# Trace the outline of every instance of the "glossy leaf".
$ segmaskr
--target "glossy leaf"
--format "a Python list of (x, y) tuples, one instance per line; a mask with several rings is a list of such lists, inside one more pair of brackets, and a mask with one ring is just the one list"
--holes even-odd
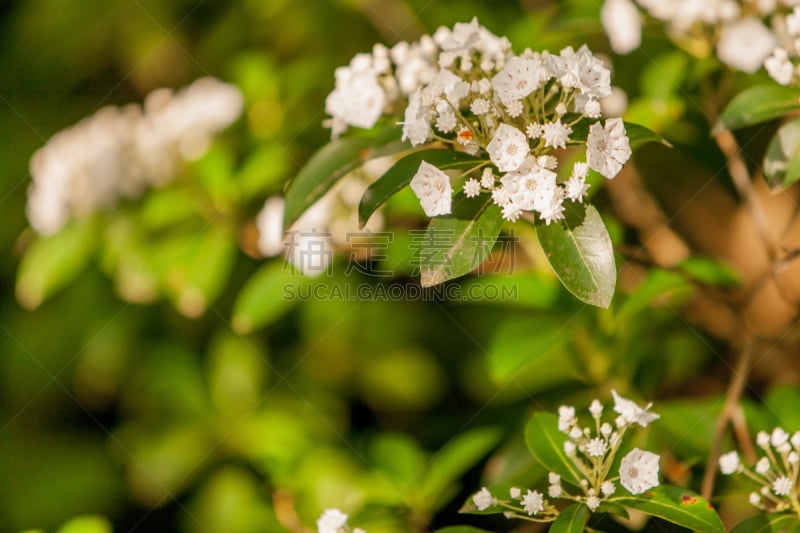
[(418, 251), (420, 266), (421, 286), (430, 287), (461, 276), (478, 267), (489, 254), (502, 228), (503, 221), (500, 209), (493, 204), (489, 195), (483, 195), (472, 199), (461, 196), (454, 201), (452, 215), (433, 218), (428, 226), (423, 240)]
[(552, 524), (549, 531), (551, 533), (583, 533), (588, 517), (588, 509), (583, 503), (574, 503), (562, 511), (558, 517)]
[(779, 191), (792, 185), (800, 179), (800, 119), (796, 119), (782, 125), (770, 141), (765, 155), (763, 164), (764, 172), (767, 183), (772, 190)]
[(89, 219), (74, 221), (53, 236), (36, 238), (23, 257), (17, 274), (16, 295), (20, 304), (29, 309), (35, 308), (57, 291), (73, 281), (85, 269), (92, 257), (97, 237), (95, 224)]
[(741, 522), (732, 529), (730, 533), (796, 533), (800, 532), (800, 522), (795, 515), (779, 514), (775, 515), (765, 514), (757, 514)]
[(539, 463), (547, 469), (560, 475), (563, 481), (579, 486), (583, 477), (578, 469), (564, 451), (564, 443), (568, 437), (558, 430), (558, 416), (552, 413), (540, 412), (533, 415), (525, 430), (525, 440), (528, 448)]
[(391, 143), (399, 134), (399, 128), (392, 127), (374, 137), (352, 137), (335, 139), (315, 153), (290, 183), (285, 196), (284, 227), (290, 227), (299, 217), (328, 191), (340, 179), (363, 164), (365, 160), (381, 155), (385, 155), (387, 150), (370, 150), (376, 147), (391, 147), (388, 152), (404, 150), (408, 145)]
[(233, 327), (238, 333), (245, 334), (267, 325), (278, 319), (295, 304), (296, 300), (292, 295), (296, 296), (298, 290), (312, 283), (312, 281), (278, 259), (268, 263), (251, 276), (239, 294), (234, 305), (232, 321)]
[(749, 87), (734, 97), (721, 114), (715, 130), (726, 129), (734, 130), (774, 119), (800, 109), (800, 89), (792, 87), (786, 87), (771, 83)]
[(480, 159), (467, 153), (446, 149), (433, 149), (414, 152), (404, 157), (398, 161), (376, 181), (369, 186), (362, 197), (359, 206), (359, 225), (363, 228), (373, 213), (391, 197), (409, 184), (423, 161), (435, 166), (442, 170), (473, 167), (479, 164)]
[(541, 224), (536, 227), (539, 240), (551, 266), (562, 283), (575, 297), (586, 303), (605, 308), (609, 306), (614, 293), (616, 282), (616, 269), (612, 242), (602, 219), (596, 209), (590, 205), (567, 203), (565, 216), (565, 220), (547, 225)]
[(658, 517), (675, 524), (696, 531), (702, 531), (708, 533), (725, 533), (726, 529), (717, 513), (707, 500), (696, 494), (683, 488), (665, 485), (635, 496), (623, 496), (612, 498), (612, 502), (636, 509), (649, 515)]

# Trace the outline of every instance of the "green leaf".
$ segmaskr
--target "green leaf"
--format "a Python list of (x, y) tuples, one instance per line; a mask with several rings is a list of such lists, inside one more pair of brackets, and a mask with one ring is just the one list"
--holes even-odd
[(525, 440), (528, 448), (539, 463), (547, 469), (560, 475), (562, 480), (580, 487), (580, 480), (584, 478), (576, 466), (564, 452), (564, 443), (568, 437), (558, 430), (558, 416), (552, 413), (540, 412), (533, 415), (525, 430)]
[(311, 279), (304, 276), (281, 261), (277, 260), (268, 263), (251, 276), (240, 292), (234, 305), (232, 323), (234, 330), (241, 334), (249, 333), (257, 329), (268, 325), (279, 318), (294, 305), (297, 300), (298, 291), (312, 283)]
[(588, 519), (588, 509), (583, 503), (574, 503), (561, 512), (557, 519), (553, 522), (549, 531), (551, 533), (582, 533)]
[(421, 286), (430, 287), (461, 276), (478, 267), (489, 254), (502, 228), (503, 222), (500, 209), (492, 203), (490, 194), (471, 199), (461, 196), (455, 200), (451, 215), (433, 218), (428, 226), (419, 251)]
[[(335, 139), (316, 152), (290, 183), (285, 195), (284, 227), (289, 227), (309, 208), (318, 200), (340, 179), (363, 164), (366, 160), (381, 155), (387, 155), (386, 150), (369, 150), (373, 148), (387, 145), (399, 135), (398, 128), (393, 126), (373, 137), (356, 137)], [(408, 148), (406, 144), (392, 143), (388, 153)]]
[(664, 485), (637, 496), (622, 496), (610, 499), (611, 502), (636, 509), (650, 515), (658, 517), (670, 522), (689, 529), (706, 533), (725, 533), (725, 528), (720, 518), (708, 501), (695, 493), (679, 487)]
[(433, 508), (443, 503), (442, 498), (447, 488), (459, 479), (461, 475), (470, 469), (494, 447), (500, 439), (501, 434), (496, 428), (478, 428), (463, 433), (453, 438), (435, 455), (431, 459), (419, 486), (421, 501)]
[(730, 533), (796, 533), (800, 532), (800, 522), (795, 515), (787, 514), (770, 515), (768, 514), (757, 514), (741, 522), (732, 529)]
[(796, 110), (800, 109), (800, 89), (792, 87), (785, 87), (773, 83), (751, 86), (736, 95), (723, 111), (713, 131), (728, 129), (733, 130), (775, 119)]
[(89, 219), (73, 221), (56, 234), (48, 237), (37, 237), (23, 256), (17, 275), (16, 296), (21, 305), (29, 309), (35, 309), (50, 296), (70, 283), (85, 269), (91, 259), (97, 239), (96, 225)]
[(800, 180), (800, 119), (794, 119), (780, 127), (768, 145), (763, 164), (764, 172), (767, 183), (772, 190), (777, 192), (790, 186)]
[(460, 282), (462, 299), (453, 303), (474, 305), (475, 304), (527, 308), (545, 310), (553, 309), (555, 303), (561, 293), (559, 282), (550, 275), (542, 275), (538, 273), (511, 274), (511, 272), (502, 272), (503, 267), (498, 265), (491, 275), (467, 278)]
[(414, 152), (404, 157), (398, 161), (376, 181), (369, 186), (362, 197), (359, 206), (359, 226), (363, 228), (373, 213), (391, 197), (409, 184), (423, 161), (435, 166), (443, 170), (458, 168), (467, 168), (476, 166), (480, 159), (465, 152), (456, 151), (447, 149), (432, 149)]
[(58, 529), (57, 533), (112, 533), (113, 529), (111, 523), (102, 516), (86, 515), (74, 518), (70, 520)]
[(578, 299), (589, 304), (605, 308), (609, 306), (614, 293), (616, 282), (616, 270), (612, 242), (600, 215), (593, 206), (573, 203), (567, 203), (564, 221), (547, 225), (537, 225), (537, 232), (540, 243), (547, 256), (549, 263), (564, 286)]
[(681, 262), (678, 267), (692, 278), (707, 285), (717, 287), (732, 287), (741, 284), (741, 276), (730, 266), (721, 260), (697, 255), (689, 258)]
[(790, 431), (800, 428), (800, 412), (797, 408), (800, 403), (800, 390), (797, 386), (791, 385), (778, 385), (770, 388), (765, 399), (765, 404), (769, 411), (775, 418), (778, 425)]

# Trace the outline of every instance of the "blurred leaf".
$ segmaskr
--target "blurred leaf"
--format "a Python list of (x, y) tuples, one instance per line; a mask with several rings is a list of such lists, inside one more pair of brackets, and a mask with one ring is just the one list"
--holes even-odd
[(222, 413), (240, 416), (251, 411), (261, 399), (269, 367), (269, 363), (265, 355), (259, 352), (253, 344), (245, 339), (227, 332), (221, 332), (213, 339), (208, 356), (208, 380), (211, 399), (217, 409)]
[(247, 157), (242, 168), (236, 176), (235, 180), (238, 186), (238, 190), (242, 197), (248, 200), (262, 196), (267, 191), (275, 188), (284, 180), (290, 169), (290, 163), (286, 150), (275, 144), (269, 144), (255, 151)]
[[(380, 153), (369, 149), (386, 145), (399, 136), (399, 128), (391, 126), (374, 137), (352, 137), (335, 139), (315, 153), (290, 183), (285, 196), (284, 227), (289, 228), (310, 207), (320, 198), (340, 179), (361, 165), (366, 160)], [(408, 147), (405, 145), (399, 145), (397, 151)]]
[(17, 275), (16, 296), (21, 305), (29, 309), (34, 309), (54, 293), (70, 283), (86, 268), (91, 259), (97, 239), (96, 225), (93, 219), (80, 219), (73, 221), (55, 235), (47, 237), (37, 237), (22, 257)]
[(455, 199), (451, 215), (433, 218), (429, 224), (419, 250), (420, 264), (420, 282), (423, 287), (430, 287), (464, 275), (480, 265), (490, 252), (502, 228), (503, 221), (500, 210), (491, 200), (491, 196), (487, 195), (471, 199), (461, 196)]
[(358, 385), (370, 406), (381, 411), (422, 411), (433, 406), (443, 395), (446, 377), (434, 357), (426, 351), (411, 348), (389, 350), (385, 347), (381, 347), (382, 352), (380, 357), (370, 357), (359, 366), (358, 373)]
[(612, 502), (626, 506), (663, 519), (694, 531), (702, 531), (706, 533), (725, 533), (726, 530), (718, 514), (707, 500), (696, 494), (683, 488), (666, 485), (662, 485), (637, 496), (622, 496), (611, 498)]
[(57, 533), (112, 533), (113, 529), (111, 523), (103, 517), (87, 515), (74, 518), (67, 522), (62, 527), (58, 529)]
[(506, 275), (494, 272), (489, 275), (467, 278), (460, 282), (461, 292), (464, 298), (453, 303), (489, 305), (538, 309), (552, 309), (560, 293), (560, 285), (555, 278), (533, 273)]
[(245, 334), (270, 324), (279, 318), (296, 303), (299, 290), (310, 285), (313, 281), (281, 261), (276, 260), (268, 262), (250, 277), (240, 292), (234, 305), (232, 320), (233, 327), (238, 333)]
[(732, 529), (730, 533), (796, 533), (800, 532), (800, 522), (795, 515), (779, 514), (757, 514), (741, 522)]
[(150, 231), (158, 230), (185, 220), (196, 214), (196, 208), (195, 201), (190, 192), (182, 188), (172, 187), (154, 190), (145, 197), (140, 209), (139, 216), (143, 228)]
[(469, 168), (477, 165), (480, 159), (465, 152), (446, 149), (433, 149), (414, 152), (404, 157), (398, 161), (376, 181), (369, 186), (364, 193), (359, 204), (358, 212), (359, 218), (359, 227), (363, 228), (373, 213), (391, 197), (409, 184), (423, 161), (445, 170), (456, 168)]
[(540, 242), (550, 264), (564, 286), (578, 299), (589, 304), (605, 308), (609, 306), (614, 293), (616, 282), (616, 270), (612, 242), (602, 219), (596, 209), (590, 205), (567, 203), (566, 207), (565, 220), (547, 225), (541, 224), (536, 227)]
[(797, 182), (800, 177), (800, 119), (795, 119), (782, 125), (770, 141), (763, 162), (763, 167), (766, 180), (771, 190), (776, 192), (784, 189)]
[(660, 417), (657, 424), (653, 424), (653, 431), (659, 435), (663, 435), (661, 442), (670, 443), (671, 449), (685, 460), (694, 457), (706, 457), (710, 452), (710, 447), (713, 440), (715, 422), (724, 400), (718, 397), (699, 400), (679, 400), (660, 403), (657, 410)]
[(645, 278), (623, 302), (619, 309), (616, 319), (620, 326), (624, 327), (640, 313), (658, 301), (667, 304), (677, 296), (693, 292), (694, 288), (682, 275), (666, 270), (654, 268), (647, 271)]
[(454, 437), (431, 458), (419, 485), (419, 491), (421, 502), (431, 510), (444, 503), (443, 496), (447, 488), (458, 480), (460, 476), (470, 469), (494, 447), (501, 437), (501, 433), (495, 428), (479, 428), (466, 431)]
[(800, 412), (797, 408), (800, 403), (800, 390), (797, 386), (789, 385), (778, 385), (770, 388), (765, 399), (765, 405), (777, 421), (779, 425), (785, 428), (790, 432), (800, 430)]
[(176, 261), (168, 266), (166, 274), (166, 286), (178, 310), (187, 317), (196, 318), (202, 315), (226, 285), (237, 254), (237, 245), (235, 236), (228, 226), (218, 223), (212, 225), (202, 232), (202, 236), (192, 238), (184, 247)]
[(568, 437), (558, 430), (558, 416), (552, 413), (539, 412), (534, 414), (528, 423), (525, 430), (525, 440), (528, 448), (540, 464), (549, 470), (560, 475), (563, 480), (575, 486), (580, 486), (580, 481), (583, 476), (564, 451), (564, 443)]
[[(563, 352), (572, 335), (572, 329), (559, 318), (539, 317), (513, 318), (504, 321), (496, 330), (489, 348), (487, 359), (492, 379), (500, 383), (506, 383), (514, 379), (524, 365), (527, 372), (531, 372), (540, 376), (542, 386), (555, 387), (578, 374), (572, 359)], [(526, 383), (526, 388), (530, 387), (530, 383)]]
[(415, 440), (409, 436), (395, 433), (382, 433), (377, 435), (370, 444), (370, 458), (376, 469), (382, 472), (398, 488), (404, 491), (409, 490), (414, 490), (418, 478), (421, 474), (425, 466), (426, 456)]
[(778, 85), (774, 83), (767, 83), (749, 87), (736, 95), (723, 111), (713, 130), (728, 129), (733, 130), (760, 123), (783, 116), (793, 111), (800, 109), (800, 89)]
[(573, 503), (561, 512), (556, 520), (552, 524), (549, 530), (550, 533), (582, 533), (588, 519), (588, 510), (585, 504), (581, 503)]
[(672, 51), (659, 55), (649, 62), (642, 74), (641, 81), (642, 93), (649, 98), (663, 101), (677, 93), (686, 77), (688, 62), (688, 56), (684, 53), (677, 51)]
[(741, 284), (741, 276), (730, 266), (723, 261), (719, 259), (695, 255), (681, 262), (678, 267), (689, 275), (694, 279), (709, 286), (722, 287), (729, 287)]

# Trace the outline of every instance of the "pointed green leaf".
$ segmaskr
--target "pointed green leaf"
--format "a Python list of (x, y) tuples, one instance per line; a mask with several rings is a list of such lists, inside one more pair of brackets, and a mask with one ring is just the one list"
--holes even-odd
[(725, 533), (725, 528), (717, 513), (708, 501), (695, 493), (679, 487), (664, 485), (637, 496), (623, 496), (612, 498), (611, 502), (630, 507), (694, 531), (701, 531), (705, 533)]
[[(398, 128), (392, 127), (373, 137), (355, 137), (335, 139), (315, 153), (290, 183), (285, 196), (284, 227), (290, 227), (299, 217), (328, 191), (337, 181), (363, 164), (366, 160), (382, 155), (386, 155), (408, 148), (405, 143), (392, 143), (399, 135)], [(386, 149), (375, 150), (378, 146)]]
[(458, 168), (470, 168), (478, 165), (481, 160), (467, 153), (446, 149), (432, 149), (414, 152), (397, 161), (389, 170), (367, 188), (359, 204), (359, 224), (362, 229), (373, 213), (391, 197), (409, 184), (423, 161), (435, 166), (443, 170)]
[(298, 291), (312, 283), (311, 279), (301, 274), (280, 260), (274, 260), (264, 266), (251, 276), (240, 292), (234, 305), (232, 321), (233, 328), (239, 333), (244, 334), (268, 325), (279, 318), (295, 304)]
[(481, 264), (490, 252), (502, 228), (503, 222), (500, 209), (492, 203), (491, 195), (482, 195), (471, 200), (461, 195), (454, 201), (452, 215), (433, 218), (427, 229), (419, 251), (421, 286), (426, 287), (433, 286), (466, 274)]
[(92, 256), (97, 238), (96, 226), (91, 219), (74, 220), (59, 232), (49, 237), (37, 237), (23, 256), (17, 275), (16, 296), (21, 305), (29, 309), (35, 308), (54, 293), (70, 283), (86, 268)]
[(539, 463), (547, 469), (560, 475), (562, 480), (580, 487), (580, 481), (583, 477), (578, 469), (564, 451), (564, 443), (568, 437), (558, 430), (558, 418), (556, 414), (540, 412), (533, 415), (526, 427), (525, 434), (526, 445)]
[(574, 503), (562, 511), (556, 520), (553, 522), (549, 531), (551, 533), (583, 533), (588, 517), (588, 509), (583, 503)]
[(723, 111), (716, 126), (715, 131), (722, 129), (733, 130), (760, 123), (780, 117), (800, 108), (800, 89), (770, 83), (750, 87), (736, 95)]
[(767, 183), (772, 190), (777, 192), (790, 186), (800, 180), (800, 119), (796, 119), (782, 125), (770, 142), (764, 158), (763, 167)]
[(732, 529), (730, 533), (796, 533), (800, 532), (800, 520), (794, 515), (781, 514), (777, 515), (757, 514), (741, 522)]
[(605, 308), (609, 306), (614, 293), (616, 282), (616, 270), (612, 242), (601, 217), (593, 206), (568, 202), (566, 206), (565, 220), (547, 225), (537, 225), (537, 232), (541, 246), (547, 255), (549, 263), (564, 286), (578, 299), (589, 304)]

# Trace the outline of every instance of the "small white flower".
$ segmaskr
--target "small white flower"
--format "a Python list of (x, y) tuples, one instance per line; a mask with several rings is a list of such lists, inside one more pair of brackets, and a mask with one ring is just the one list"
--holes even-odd
[(773, 431), (770, 438), (770, 442), (773, 447), (777, 448), (785, 443), (789, 440), (789, 436), (781, 427), (776, 427)]
[(512, 499), (519, 499), (521, 495), (521, 491), (520, 489), (516, 487), (512, 487), (509, 492)]
[(561, 485), (559, 484), (553, 484), (548, 486), (548, 493), (549, 497), (553, 498), (557, 498), (561, 497), (563, 490)]
[(741, 465), (738, 453), (734, 451), (732, 451), (722, 455), (719, 460), (720, 471), (724, 475), (730, 475), (738, 471)]
[(763, 457), (755, 464), (755, 469), (758, 474), (764, 475), (769, 471), (770, 467), (770, 463), (767, 457)]
[(564, 444), (564, 451), (567, 456), (574, 456), (575, 454), (576, 448), (575, 444), (571, 441), (565, 441)]
[(577, 440), (581, 438), (583, 435), (583, 433), (579, 427), (575, 426), (570, 430), (569, 437), (573, 439), (573, 440)]
[(608, 423), (603, 423), (600, 428), (600, 432), (604, 437), (608, 437), (612, 433), (613, 429), (611, 425)]
[(722, 28), (717, 46), (717, 54), (720, 60), (730, 66), (747, 73), (753, 73), (761, 67), (764, 61), (774, 49), (776, 43), (775, 38), (771, 31), (765, 26), (761, 20), (755, 17), (748, 17), (725, 24)]
[(794, 448), (800, 450), (800, 431), (798, 431), (793, 434), (791, 438), (791, 442)]
[(630, 0), (606, 0), (601, 10), (601, 21), (611, 44), (611, 48), (618, 54), (626, 54), (639, 47), (641, 40), (641, 16), (635, 4)]
[[(573, 176), (564, 183), (564, 187), (565, 197), (573, 201), (581, 202), (588, 192), (589, 187), (584, 178)], [(601, 407), (601, 413), (602, 411), (602, 405)]]
[(518, 206), (512, 202), (507, 202), (502, 207), (502, 218), (511, 222), (516, 222), (522, 214), (522, 210)]
[(589, 407), (589, 411), (591, 415), (595, 418), (599, 418), (602, 414), (603, 410), (603, 405), (598, 399), (594, 399)]
[(759, 431), (756, 437), (756, 441), (757, 445), (763, 449), (769, 448), (770, 439), (770, 435), (763, 431)]
[(640, 494), (651, 488), (659, 485), (659, 466), (660, 456), (651, 452), (642, 450), (638, 448), (635, 448), (622, 459), (619, 472), (620, 476), (620, 482), (627, 490), (633, 494)]
[(343, 513), (339, 510), (334, 508), (325, 510), (317, 521), (317, 527), (318, 533), (341, 533), (343, 529), (347, 526), (348, 515)]
[(793, 487), (793, 483), (788, 477), (784, 476), (780, 476), (773, 482), (772, 487), (774, 493), (779, 496), (784, 496), (790, 493)]
[(611, 481), (606, 481), (601, 484), (601, 490), (602, 494), (606, 497), (613, 495), (616, 489), (616, 485)]
[(530, 515), (535, 515), (544, 510), (543, 495), (537, 491), (532, 491), (528, 490), (524, 498), (523, 496), (522, 502), (524, 510)]
[(548, 480), (550, 484), (560, 484), (561, 479), (559, 474), (553, 472), (549, 472), (548, 475)]
[(626, 161), (630, 158), (632, 152), (622, 119), (618, 118), (606, 119), (605, 126), (601, 126), (599, 121), (591, 125), (587, 141), (587, 158), (589, 167), (610, 179), (617, 175)]
[(553, 170), (557, 168), (558, 164), (558, 160), (555, 156), (549, 155), (541, 155), (536, 160), (537, 165), (545, 169), (549, 170)]
[(472, 113), (478, 116), (483, 115), (489, 112), (490, 108), (489, 101), (483, 98), (476, 98), (472, 103), (470, 107)]
[(584, 105), (582, 111), (584, 115), (590, 118), (600, 118), (602, 111), (602, 105), (598, 100), (594, 99), (588, 99)]
[(788, 454), (787, 459), (787, 460), (791, 465), (797, 464), (800, 460), (800, 456), (796, 451), (792, 451)]
[(589, 167), (587, 163), (583, 162), (577, 162), (573, 165), (573, 169), (572, 176), (574, 177), (583, 178), (585, 179), (588, 175)]
[(523, 164), (529, 153), (529, 146), (525, 134), (516, 128), (507, 124), (501, 124), (497, 129), (486, 149), (489, 155), (491, 160), (501, 172), (508, 172), (516, 170)]
[(554, 122), (547, 123), (542, 126), (543, 131), (542, 136), (545, 141), (545, 146), (556, 148), (565, 148), (566, 144), (569, 139), (569, 134), (572, 133), (572, 128), (562, 123), (560, 119), (559, 119)]
[(597, 437), (590, 440), (587, 444), (586, 448), (587, 454), (591, 457), (602, 457), (606, 453), (607, 449), (607, 444), (604, 439)]
[(451, 213), (452, 197), (452, 189), (449, 177), (442, 171), (433, 165), (423, 161), (414, 177), (410, 183), (411, 189), (419, 199), (422, 207), (426, 215), (430, 217), (447, 214)]
[(636, 423), (645, 428), (649, 423), (658, 419), (660, 416), (647, 410), (653, 405), (649, 404), (643, 408), (631, 400), (619, 396), (615, 390), (612, 390), (612, 395), (615, 403), (614, 410), (622, 416), (625, 421), (630, 424)]
[(469, 198), (477, 197), (480, 193), (480, 185), (479, 181), (471, 177), (464, 185), (463, 192)]
[(510, 117), (515, 118), (521, 115), (524, 109), (521, 101), (517, 100), (509, 102), (506, 106), (506, 111)]
[(792, 63), (789, 59), (787, 51), (783, 48), (778, 47), (774, 49), (771, 55), (765, 59), (764, 66), (770, 76), (778, 83), (782, 85), (789, 85), (793, 79), (794, 71), (794, 67)]
[(792, 37), (796, 37), (800, 35), (800, 7), (795, 7), (792, 13), (786, 16), (785, 20), (786, 28), (787, 33)]
[(761, 502), (761, 496), (756, 492), (751, 492), (749, 496), (749, 502), (751, 505), (758, 506)]
[(567, 113), (567, 109), (565, 104), (563, 102), (559, 102), (555, 108), (555, 114), (559, 117), (561, 117)]
[(593, 494), (594, 495), (587, 496), (586, 500), (585, 502), (587, 506), (591, 511), (595, 511), (599, 506), (601, 502), (600, 498)]
[(498, 97), (505, 103), (524, 98), (537, 89), (546, 76), (546, 72), (539, 60), (514, 56), (507, 60), (501, 71), (492, 78), (492, 84)]
[(489, 490), (484, 486), (479, 492), (473, 495), (472, 499), (474, 504), (479, 511), (483, 511), (495, 504), (495, 499)]
[(533, 139), (537, 139), (542, 136), (543, 131), (542, 126), (536, 123), (530, 123), (526, 128), (526, 133), (529, 138)]
[(572, 426), (576, 423), (575, 408), (572, 406), (560, 406), (558, 410), (559, 418), (558, 425), (559, 431), (564, 433), (568, 433)]

